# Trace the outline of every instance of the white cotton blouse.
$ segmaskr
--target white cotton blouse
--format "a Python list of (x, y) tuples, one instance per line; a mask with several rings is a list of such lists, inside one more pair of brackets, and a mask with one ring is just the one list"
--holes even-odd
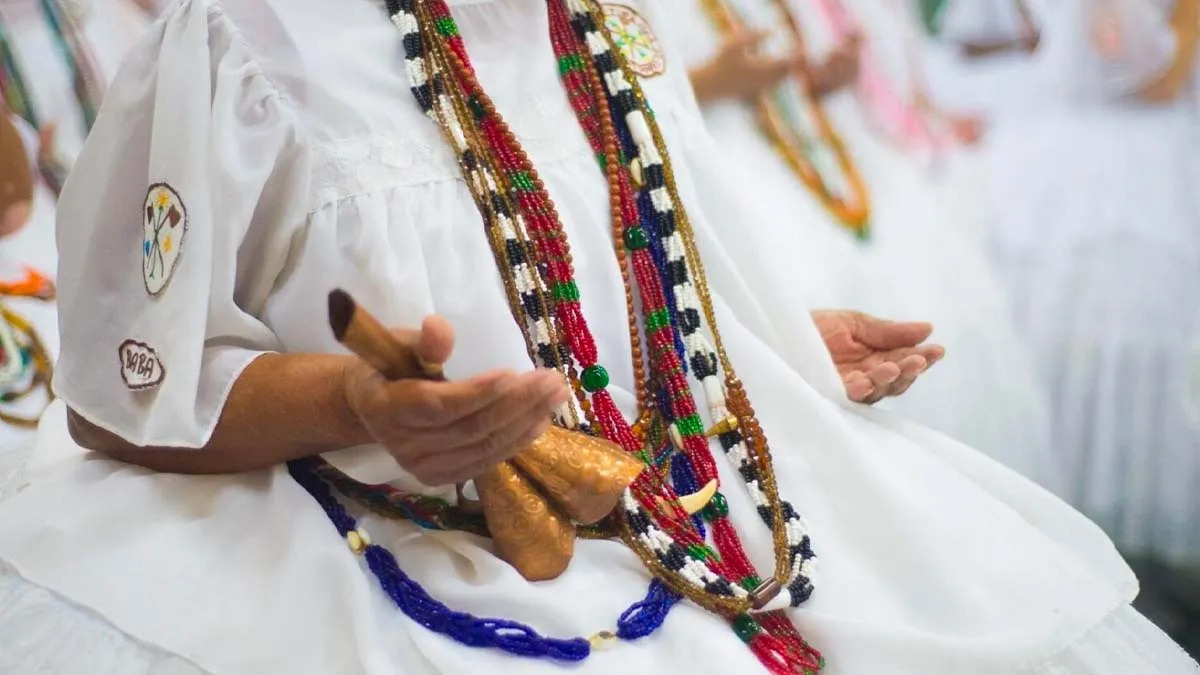
[[(404, 80), (399, 36), (377, 3), (324, 0), (189, 0), (172, 7), (124, 64), (60, 206), (62, 357), (56, 384), (65, 404), (136, 443), (198, 447), (209, 436), (229, 386), (249, 361), (266, 350), (338, 352), (325, 321), (326, 293), (343, 287), (389, 324), (410, 325), (434, 310), (455, 324), (460, 342), (448, 369), (452, 378), (494, 367), (529, 368), (523, 342), (510, 317), (474, 205), (435, 126), (420, 115)], [(759, 278), (756, 257), (729, 228), (762, 217), (729, 193), (726, 210), (711, 215), (695, 209), (697, 191), (727, 191), (708, 165), (678, 159), (674, 169), (706, 262), (722, 332), (772, 442), (782, 490), (809, 520), (823, 567), (815, 597), (793, 615), (799, 627), (830, 659), (829, 675), (1002, 675), (1061, 672), (1100, 654), (1137, 672), (1150, 663), (1173, 663), (1172, 675), (1192, 672), (1192, 663), (1127, 607), (1136, 583), (1096, 527), (1036, 486), (954, 441), (875, 410), (849, 404), (805, 310), (788, 291)], [(65, 616), (53, 636), (31, 633), (47, 625), (0, 611), (0, 660), (35, 668), (62, 658), (67, 640), (90, 640), (98, 620), (147, 650), (213, 673), (553, 673), (561, 665), (511, 658), (453, 643), (400, 615), (312, 500), (279, 468), (242, 475), (194, 477), (154, 474), (85, 454), (68, 440), (60, 404), (47, 416), (22, 489), (0, 504), (0, 592), (18, 603), (46, 601), (27, 585), (46, 588)], [(570, 236), (583, 304), (620, 403), (629, 412), (632, 387), (620, 276), (611, 251), (605, 184), (564, 97), (547, 36), (546, 10), (540, 0), (496, 0), (453, 5), (456, 18), (485, 86), (539, 169)], [(643, 592), (649, 577), (634, 556), (616, 542), (579, 542), (570, 570), (550, 583), (528, 583), (490, 553), (490, 542), (461, 533), (428, 533), (366, 515), (359, 521), (411, 576), (454, 609), (524, 621), (553, 636), (585, 636), (607, 628)], [(760, 665), (724, 622), (684, 603), (653, 638), (597, 654), (587, 672), (756, 672)], [(667, 74), (644, 82), (671, 151), (703, 131), (681, 68), (667, 52)], [(726, 495), (754, 559), (769, 560), (769, 537), (731, 469), (720, 464)], [(149, 245), (163, 254), (145, 266), (147, 187), (167, 183), (171, 192), (149, 191), (153, 226), (163, 211), (186, 211), (187, 235), (166, 250), (163, 230)], [(393, 465), (372, 460), (355, 465), (368, 480), (402, 479)], [(132, 361), (117, 356), (127, 339), (143, 344)], [(92, 672), (120, 672), (111, 653)]]

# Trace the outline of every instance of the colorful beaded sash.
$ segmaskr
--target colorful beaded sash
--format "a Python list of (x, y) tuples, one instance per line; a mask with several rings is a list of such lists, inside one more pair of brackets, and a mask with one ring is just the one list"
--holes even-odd
[[(823, 665), (819, 654), (803, 641), (782, 611), (809, 598), (815, 559), (803, 520), (778, 494), (766, 439), (723, 347), (693, 234), (679, 201), (665, 144), (636, 79), (613, 46), (595, 3), (581, 0), (548, 0), (550, 35), (567, 96), (609, 182), (614, 246), (625, 282), (629, 327), (640, 413), (632, 425), (623, 418), (607, 390), (608, 378), (582, 310), (567, 237), (540, 177), (476, 78), (457, 26), (443, 0), (388, 0), (393, 21), (402, 32), (407, 72), (414, 97), (458, 154), (464, 179), (480, 210), (515, 321), (521, 327), (533, 363), (563, 371), (577, 394), (556, 416), (559, 424), (600, 434), (642, 459), (647, 466), (611, 516), (623, 540), (656, 577), (646, 598), (622, 615), (615, 635), (602, 630), (592, 641), (543, 639), (527, 627), (451, 612), (431, 599), (402, 572), (389, 552), (370, 543), (330, 490), (436, 526), (458, 517), (439, 505), (414, 515), (413, 501), (381, 488), (355, 485), (317, 460), (291, 464), (292, 474), (320, 501), (341, 533), (361, 553), (399, 607), (416, 620), (465, 644), (495, 647), (519, 654), (576, 660), (585, 657), (592, 643), (649, 634), (681, 595), (725, 618), (772, 673), (813, 673)], [(749, 562), (720, 493), (697, 518), (681, 510), (677, 496), (718, 478), (708, 439), (715, 438), (742, 477), (763, 521), (771, 529), (775, 552), (775, 572), (763, 582)], [(706, 431), (687, 380), (689, 372), (703, 389), (714, 425)]]

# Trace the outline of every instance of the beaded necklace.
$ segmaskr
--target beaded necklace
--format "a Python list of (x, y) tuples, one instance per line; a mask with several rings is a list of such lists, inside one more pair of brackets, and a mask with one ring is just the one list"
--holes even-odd
[[(909, 17), (903, 14), (909, 8), (899, 7), (892, 0), (878, 0), (884, 3), (894, 19), (888, 27), (902, 32), (905, 64), (912, 77), (911, 92), (901, 92), (894, 82), (884, 73), (868, 40), (862, 48), (856, 94), (860, 105), (869, 112), (868, 118), (877, 136), (903, 151), (924, 150), (938, 155), (950, 149), (956, 142), (943, 113), (934, 107), (927, 92), (923, 63), (915, 43), (919, 39), (910, 28)], [(817, 0), (816, 4), (830, 31), (839, 39), (863, 34), (862, 27), (842, 0)]]
[[(582, 415), (581, 424), (643, 458), (648, 467), (621, 500), (616, 519), (622, 538), (656, 576), (646, 599), (621, 615), (617, 637), (637, 636), (636, 619), (651, 632), (679, 595), (727, 618), (765, 666), (775, 673), (815, 672), (823, 665), (819, 654), (804, 642), (780, 610), (808, 599), (814, 555), (803, 522), (777, 491), (766, 440), (716, 332), (711, 301), (691, 229), (680, 209), (665, 145), (636, 80), (614, 49), (594, 4), (577, 0), (548, 0), (551, 38), (562, 79), (579, 121), (609, 181), (615, 247), (624, 271), (640, 411), (636, 424), (626, 423), (606, 389), (609, 380), (582, 312), (567, 239), (544, 184), (476, 78), (456, 25), (442, 0), (388, 0), (393, 21), (402, 32), (410, 87), (421, 109), (438, 124), (458, 156), (464, 179), (478, 205), (514, 316), (535, 362), (564, 371), (578, 395), (556, 420), (566, 426)], [(370, 543), (329, 492), (328, 468), (317, 463), (292, 463), (292, 473), (318, 499), (354, 549), (366, 552), (368, 563), (401, 609), (426, 625), (469, 644), (491, 646), (530, 656), (491, 628), (497, 620), (463, 619), (476, 632), (469, 635), (445, 628), (442, 608), (431, 616), (413, 609), (413, 596), (429, 605), (387, 552)], [(675, 490), (718, 479), (706, 438), (716, 436), (742, 477), (775, 542), (776, 570), (764, 584), (755, 574), (732, 525), (723, 495), (715, 497), (700, 520), (681, 510)], [(525, 627), (508, 627), (538, 644), (537, 655), (573, 659), (586, 657), (586, 642), (546, 640)], [(644, 444), (655, 427), (665, 427), (675, 449), (665, 470)], [(687, 363), (705, 392), (715, 424), (706, 433), (686, 380)], [(716, 550), (706, 544), (705, 520), (711, 528)], [(714, 337), (714, 348), (700, 330), (705, 322)], [(643, 318), (634, 317), (634, 292)], [(642, 332), (649, 354), (642, 354)]]
[[(440, 40), (425, 40), (400, 9), (396, 19), (407, 36), (418, 35), (435, 48), (408, 53), (411, 76), (414, 62), (432, 71), (413, 78), (414, 95), (425, 110), (442, 124), (448, 140), (458, 146), (469, 184), (480, 190), (475, 200), (484, 207), (485, 222), (507, 230), (505, 240), (519, 238), (532, 242), (556, 300), (553, 310), (572, 353), (583, 368), (579, 383), (589, 396), (581, 396), (586, 415), (610, 438), (636, 454), (641, 451), (640, 440), (620, 415), (606, 390), (607, 374), (597, 362), (596, 346), (581, 312), (566, 239), (543, 185), (509, 130), (475, 80), (461, 40), (445, 5), (437, 1), (416, 5), (417, 12), (428, 12), (427, 25), (436, 26), (446, 48), (439, 50)], [(651, 566), (688, 568), (675, 589), (703, 605), (747, 611), (748, 592), (722, 578), (723, 564), (703, 543), (688, 518), (677, 508), (667, 511), (646, 484), (654, 482), (655, 472), (645, 472), (624, 504), (635, 524), (651, 515), (687, 548), (636, 541), (633, 545)], [(670, 337), (672, 322), (664, 301), (658, 276), (645, 247), (631, 250), (651, 352), (651, 366), (658, 366), (655, 376), (664, 379), (672, 425), (688, 459), (705, 463), (706, 477), (716, 478), (701, 425)], [(614, 215), (626, 223), (631, 241), (639, 240), (638, 216), (625, 172), (619, 172), (614, 142), (609, 132), (604, 165), (610, 178)], [(579, 91), (569, 77), (572, 63), (585, 63), (583, 42), (588, 38), (598, 62), (616, 63), (604, 37), (596, 31), (594, 18), (585, 6), (572, 17), (580, 46), (577, 54), (558, 54), (569, 92)], [(623, 77), (621, 88), (612, 73), (605, 73), (615, 91), (613, 103), (623, 99), (631, 127), (643, 126), (642, 163), (649, 174), (661, 169), (662, 160), (640, 107), (640, 96)], [(572, 32), (556, 12), (562, 8), (550, 3), (552, 34), (557, 45)], [(593, 135), (596, 125), (578, 96), (572, 96), (584, 130)], [(516, 306), (513, 313), (519, 324), (528, 324), (532, 318), (524, 306)], [(507, 207), (492, 208), (510, 195), (516, 196)], [(713, 527), (731, 527), (722, 514)], [(492, 147), (470, 143), (477, 136), (486, 140)], [(599, 116), (599, 127), (612, 123), (608, 116)], [(508, 176), (511, 188), (498, 190), (505, 182), (500, 176)], [(786, 572), (776, 575), (790, 581), (795, 578)], [(674, 495), (667, 486), (653, 486), (667, 490), (673, 504)], [(455, 114), (468, 110), (473, 120)], [(773, 488), (773, 474), (765, 481)], [(664, 188), (659, 200), (668, 198)]]
[[(40, 0), (41, 11), (54, 39), (56, 48), (71, 75), (73, 91), (82, 117), (84, 135), (89, 132), (94, 123), (103, 88), (84, 36), (74, 19), (63, 8), (57, 0)], [(36, 108), (34, 97), (28, 86), (8, 31), (11, 22), (3, 16), (0, 8), (0, 89), (9, 108), (36, 129), (41, 129), (43, 121)], [(51, 158), (42, 158), (39, 168), (44, 179), (55, 195), (59, 195), (66, 172), (65, 168)]]
[[(0, 302), (0, 403), (10, 406), (24, 400), (39, 389), (44, 391), (46, 404), (53, 400), (51, 385), (53, 371), (52, 358), (36, 330), (28, 320), (10, 308), (6, 303)], [(0, 282), (0, 298), (25, 298), (48, 301), (55, 297), (54, 283), (34, 270), (27, 270), (25, 278), (16, 282)], [(0, 421), (17, 427), (35, 427), (41, 416), (41, 411), (29, 416), (10, 409), (0, 409)]]
[[(774, 91), (758, 95), (755, 105), (760, 129), (805, 186), (835, 218), (837, 222), (860, 239), (868, 239), (870, 232), (870, 206), (867, 188), (841, 137), (830, 121), (815, 91), (815, 87), (807, 70), (802, 70), (794, 78), (790, 78)], [(705, 13), (721, 35), (728, 37), (745, 30), (745, 23), (728, 0), (701, 0)], [(772, 6), (782, 18), (788, 39), (799, 49), (803, 51), (804, 42), (798, 21), (789, 9), (785, 0), (769, 0)], [(830, 156), (833, 166), (824, 166), (828, 162), (819, 162), (822, 155)], [(800, 106), (792, 105), (791, 97), (798, 94)], [(826, 177), (825, 172), (836, 174), (840, 179), (836, 181)]]

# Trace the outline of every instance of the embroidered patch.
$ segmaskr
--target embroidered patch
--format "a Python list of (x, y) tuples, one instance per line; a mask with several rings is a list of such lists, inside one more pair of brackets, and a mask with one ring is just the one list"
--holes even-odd
[(143, 256), (143, 275), (147, 292), (153, 297), (161, 294), (169, 282), (178, 264), (185, 241), (188, 225), (187, 212), (182, 200), (176, 191), (167, 183), (157, 183), (150, 186), (145, 200), (143, 213), (144, 221), (142, 250)]
[(617, 4), (603, 4), (605, 26), (612, 36), (614, 43), (634, 73), (643, 78), (649, 78), (661, 75), (665, 72), (665, 58), (649, 22), (630, 6)]
[(165, 376), (165, 369), (159, 357), (153, 348), (144, 343), (133, 340), (125, 340), (118, 348), (122, 379), (130, 390), (144, 390), (156, 387), (162, 382)]

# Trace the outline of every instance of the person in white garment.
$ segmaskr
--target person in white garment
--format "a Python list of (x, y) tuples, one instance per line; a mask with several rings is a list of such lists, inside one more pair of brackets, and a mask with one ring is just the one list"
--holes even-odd
[(1200, 155), (1200, 91), (1196, 59), (1200, 9), (1192, 0), (1175, 2), (1076, 0), (1056, 4), (1047, 11), (1036, 72), (1040, 114), (1005, 132), (1006, 151), (994, 155), (993, 253), (1013, 293), (1019, 326), (1034, 348), (1042, 377), (1053, 393), (1055, 444), (1069, 461), (1069, 483), (1063, 496), (1098, 522), (1129, 557), (1196, 575), (1200, 565), (1200, 494), (1200, 387), (1196, 378), (1200, 339), (1200, 299), (1195, 295), (1200, 272)]
[[(454, 482), (511, 453), (513, 442), (538, 431), (566, 396), (559, 376), (531, 368), (525, 337), (514, 322), (480, 212), (490, 204), (473, 198), (460, 163), (440, 127), (421, 113), (425, 66), (405, 61), (405, 49), (460, 38), (496, 113), (480, 101), (462, 114), (501, 115), (536, 170), (526, 185), (546, 188), (564, 225), (585, 317), (612, 378), (606, 389), (627, 421), (637, 402), (621, 268), (616, 263), (605, 179), (559, 77), (579, 67), (553, 52), (549, 18), (592, 6), (528, 0), (455, 0), (447, 18), (415, 24), (371, 2), (186, 0), (173, 6), (134, 51), (114, 83), (59, 207), (62, 354), (55, 381), (62, 402), (44, 420), (25, 486), (0, 506), (0, 671), (74, 673), (556, 673), (564, 664), (466, 646), (443, 635), (467, 619), (417, 624), (395, 606), (361, 558), (318, 503), (290, 478), (281, 461), (319, 453), (360, 481), (430, 491), (418, 483)], [(724, 180), (678, 56), (660, 44), (616, 58), (604, 48), (611, 35), (580, 23), (612, 67), (633, 66), (663, 141), (661, 158), (669, 173), (699, 250), (721, 336), (771, 445), (779, 489), (802, 512), (821, 564), (810, 599), (785, 615), (824, 657), (828, 675), (1195, 674), (1200, 667), (1129, 606), (1137, 583), (1101, 531), (1032, 482), (949, 438), (847, 399), (835, 330), (820, 331), (797, 293), (762, 270), (766, 251), (743, 240), (737, 221), (761, 218), (753, 195)], [(625, 545), (580, 539), (566, 573), (551, 581), (529, 582), (496, 556), (489, 541), (467, 532), (431, 531), (348, 508), (371, 539), (368, 562), (390, 551), (412, 581), (456, 611), (513, 619), (554, 637), (593, 636), (643, 596), (651, 575)], [(677, 604), (659, 631), (638, 641), (610, 643), (577, 668), (590, 673), (765, 673), (760, 661), (724, 620), (688, 601)], [(444, 362), (448, 381), (385, 382), (338, 345), (326, 322), (328, 292), (343, 287), (430, 362)], [(729, 512), (755, 563), (766, 562), (773, 545), (735, 471), (718, 462)], [(836, 323), (849, 346), (870, 351), (871, 338), (850, 329), (860, 320), (903, 343), (918, 342), (924, 328), (845, 317)], [(639, 2), (625, 18), (647, 35), (671, 8)], [(147, 237), (147, 217), (173, 211), (177, 238)], [(884, 353), (879, 394), (904, 386)], [(913, 346), (903, 353), (928, 361), (938, 350)], [(442, 7), (420, 0), (426, 18)]]
[[(662, 29), (682, 48), (702, 103), (706, 125), (720, 146), (731, 181), (745, 174), (744, 186), (771, 216), (740, 234), (767, 251), (785, 247), (789, 254), (776, 271), (778, 283), (794, 286), (810, 306), (856, 306), (887, 316), (917, 316), (930, 319), (952, 358), (891, 407), (970, 444), (1045, 486), (1056, 487), (1060, 472), (1049, 444), (1048, 407), (1023, 346), (1015, 336), (1005, 298), (971, 225), (954, 217), (918, 159), (883, 141), (868, 120), (871, 115), (844, 84), (824, 77), (822, 102), (864, 179), (871, 205), (872, 239), (864, 244), (855, 241), (803, 183), (761, 129), (754, 105), (746, 100), (773, 87), (790, 71), (776, 69), (773, 77), (754, 77), (755, 72), (796, 58), (777, 49), (768, 57), (745, 57), (745, 38), (724, 40), (699, 1)], [(888, 12), (871, 11), (872, 21), (864, 22), (875, 68), (898, 78), (901, 91), (909, 87), (904, 37)], [(834, 43), (823, 17), (803, 3), (791, 3), (808, 39), (807, 61), (822, 70), (856, 52)], [(748, 30), (779, 31), (781, 21), (765, 2), (731, 4), (748, 22)]]
[[(51, 278), (57, 262), (54, 233), (56, 195), (83, 144), (106, 83), (115, 73), (125, 51), (139, 38), (151, 21), (153, 7), (142, 8), (131, 0), (0, 0), (0, 32), (9, 49), (4, 84), (6, 101), (21, 103), (17, 113), (23, 127), (37, 127), (32, 153), (42, 167), (42, 179), (36, 183), (31, 215), (0, 242), (0, 279), (14, 283), (32, 269)], [(0, 494), (5, 493), (5, 476), (16, 476), (31, 446), (33, 435), (28, 429), (6, 424), (0, 426)], [(15, 297), (11, 306), (31, 321), (52, 354), (58, 351), (57, 315), (53, 303)], [(21, 404), (22, 415), (35, 415), (43, 402), (30, 400)]]

